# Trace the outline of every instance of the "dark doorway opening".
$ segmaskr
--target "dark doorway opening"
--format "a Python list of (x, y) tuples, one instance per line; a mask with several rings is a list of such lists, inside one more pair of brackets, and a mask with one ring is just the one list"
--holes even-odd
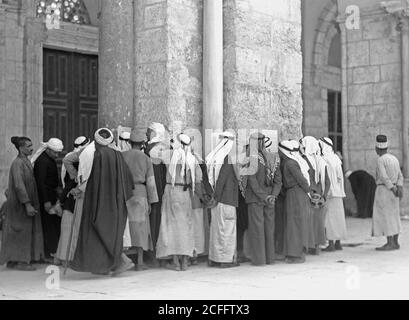
[(342, 153), (343, 136), (342, 127), (342, 107), (341, 92), (336, 91), (328, 90), (328, 135), (332, 140), (334, 144), (334, 151)]

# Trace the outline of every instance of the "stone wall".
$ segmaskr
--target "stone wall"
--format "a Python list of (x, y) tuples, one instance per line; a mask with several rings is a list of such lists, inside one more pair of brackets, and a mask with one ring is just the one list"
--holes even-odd
[(373, 174), (375, 173), (377, 155), (374, 150), (374, 142), (377, 134), (385, 134), (389, 137), (390, 151), (402, 161), (401, 116), (402, 112), (401, 97), (401, 61), (400, 50), (401, 42), (400, 35), (397, 29), (397, 21), (392, 17), (381, 11), (378, 4), (366, 9), (361, 8), (361, 28), (357, 30), (346, 30), (346, 35), (343, 40), (347, 55), (344, 62), (347, 81), (345, 85), (348, 110), (348, 152), (350, 156), (349, 166), (351, 170), (364, 169)]
[(337, 31), (335, 22), (338, 14), (338, 6), (336, 0), (327, 0), (323, 1), (305, 0), (304, 6), (303, 39), (303, 57), (304, 61), (303, 80), (303, 100), (304, 104), (303, 131), (304, 135), (309, 135), (317, 137), (328, 136), (328, 102), (327, 100), (328, 90), (341, 91), (341, 69), (328, 65), (329, 52), (332, 39), (336, 35)]
[(280, 139), (293, 138), (299, 138), (301, 134), (302, 110), (301, 88), (302, 76), (301, 31), (301, 2), (297, 0), (286, 1), (274, 0), (225, 0), (224, 6), (224, 127), (233, 129), (246, 128), (258, 128), (278, 130)]
[(201, 128), (202, 100), (202, 18), (203, 14), (202, 1), (192, 0), (146, 0), (137, 2), (135, 18), (135, 28), (136, 32), (135, 51), (136, 62), (135, 73), (135, 124), (147, 125), (153, 121), (161, 122), (171, 126), (173, 121), (180, 121), (183, 127)]
[(10, 138), (15, 135), (23, 135), (24, 116), (25, 108), (24, 110), (23, 96), (25, 83), (23, 81), (23, 47), (24, 27), (18, 9), (18, 4), (14, 1), (3, 2), (3, 5), (0, 1), (0, 104), (0, 148), (1, 152), (0, 163), (0, 203), (5, 199), (4, 195), (4, 191), (8, 183), (8, 172), (10, 164), (16, 156), (16, 151), (14, 147), (10, 142)]

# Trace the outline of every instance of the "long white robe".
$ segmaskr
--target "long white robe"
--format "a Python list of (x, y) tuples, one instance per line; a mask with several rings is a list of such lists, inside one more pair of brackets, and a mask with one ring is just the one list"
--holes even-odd
[(394, 186), (403, 186), (403, 176), (401, 172), (399, 162), (397, 158), (390, 154), (386, 154), (378, 158), (376, 173), (376, 179), (377, 187), (375, 195), (373, 214), (373, 219), (372, 236), (393, 236), (399, 234), (401, 230), (400, 209), (399, 200), (390, 189)]

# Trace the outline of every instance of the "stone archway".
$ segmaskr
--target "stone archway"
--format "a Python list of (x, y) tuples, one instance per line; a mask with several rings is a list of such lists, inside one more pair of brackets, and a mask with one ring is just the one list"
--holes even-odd
[[(328, 135), (328, 91), (341, 92), (342, 84), (342, 75), (341, 68), (333, 65), (329, 65), (329, 57), (331, 46), (335, 37), (341, 38), (337, 22), (338, 12), (337, 0), (330, 0), (319, 15), (317, 26), (313, 39), (312, 57), (307, 68), (310, 68), (309, 72), (306, 72), (304, 78), (304, 134), (310, 135), (318, 137)], [(341, 53), (338, 58), (341, 60)]]

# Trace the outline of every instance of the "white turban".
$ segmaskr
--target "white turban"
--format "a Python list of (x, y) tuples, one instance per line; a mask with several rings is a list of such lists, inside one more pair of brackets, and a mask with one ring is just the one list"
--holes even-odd
[[(114, 139), (114, 135), (113, 135), (112, 131), (106, 128), (101, 128), (96, 131), (94, 137), (96, 142), (101, 145), (104, 146), (108, 146), (113, 143)], [(102, 132), (103, 130), (108, 131), (110, 135), (107, 139), (103, 138), (100, 134), (101, 130)]]
[(38, 158), (46, 149), (50, 149), (56, 152), (62, 152), (64, 148), (63, 142), (59, 139), (57, 138), (52, 138), (47, 142), (42, 142), (40, 147), (31, 158), (31, 162), (33, 165)]

